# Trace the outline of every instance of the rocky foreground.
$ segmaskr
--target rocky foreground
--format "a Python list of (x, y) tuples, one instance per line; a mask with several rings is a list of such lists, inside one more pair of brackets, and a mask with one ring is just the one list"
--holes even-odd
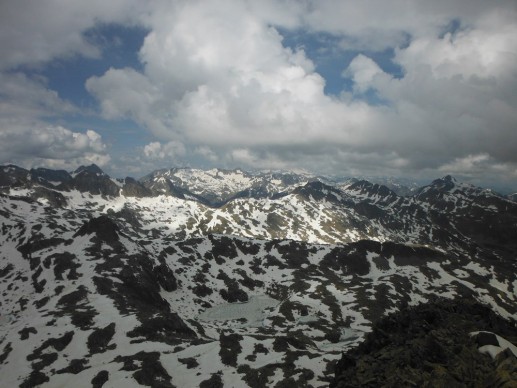
[[(336, 366), (336, 377), (329, 387), (336, 388), (357, 387), (517, 387), (517, 361), (516, 354), (499, 346), (497, 337), (492, 332), (516, 344), (517, 328), (515, 322), (502, 319), (488, 307), (472, 301), (458, 300), (441, 300), (403, 309), (382, 319), (374, 325), (372, 332), (367, 335), (365, 341), (345, 354)], [(495, 359), (481, 351), (494, 350)], [(470, 334), (481, 331), (477, 336)]]

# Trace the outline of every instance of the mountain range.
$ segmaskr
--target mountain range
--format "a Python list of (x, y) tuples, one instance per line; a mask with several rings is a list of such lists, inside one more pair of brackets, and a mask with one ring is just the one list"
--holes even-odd
[(444, 176), (423, 187), (387, 186), (360, 179), (338, 180), (288, 172), (247, 172), (240, 170), (205, 170), (178, 168), (156, 171), (142, 178), (113, 179), (93, 164), (70, 172), (40, 168), (28, 170), (13, 165), (0, 167), (0, 218), (2, 231), (0, 245), (0, 380), (8, 386), (77, 386), (250, 387), (327, 386), (335, 383), (335, 367), (345, 351), (355, 350), (376, 323), (406, 306), (422, 305), (438, 298), (479, 302), (510, 323), (517, 319), (517, 203), (509, 197)]

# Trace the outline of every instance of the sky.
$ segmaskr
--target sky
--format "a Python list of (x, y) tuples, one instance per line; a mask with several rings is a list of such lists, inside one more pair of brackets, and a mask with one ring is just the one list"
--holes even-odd
[(517, 4), (515, 0), (380, 1), (312, 0), (88, 0), (2, 0), (0, 6), (0, 163), (71, 170), (94, 162), (114, 177), (139, 177), (159, 168), (181, 167), (292, 170), (334, 176), (396, 176), (431, 180), (449, 174), (471, 183), (517, 191)]

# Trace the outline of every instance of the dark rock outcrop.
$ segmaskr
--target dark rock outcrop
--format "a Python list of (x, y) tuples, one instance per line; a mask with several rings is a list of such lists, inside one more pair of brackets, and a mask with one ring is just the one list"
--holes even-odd
[[(390, 387), (413, 386), (425, 387), (462, 386), (516, 386), (517, 382), (508, 372), (516, 369), (517, 364), (511, 365), (511, 357), (505, 357), (506, 363), (502, 368), (487, 355), (481, 354), (478, 350), (477, 340), (469, 335), (472, 331), (486, 330), (497, 333), (511, 341), (517, 340), (517, 328), (515, 322), (507, 321), (495, 314), (491, 309), (476, 302), (461, 300), (455, 301), (439, 300), (433, 302), (403, 309), (399, 312), (388, 315), (376, 323), (364, 342), (344, 355), (336, 366), (334, 380), (329, 386), (334, 388), (355, 387), (374, 387), (385, 386)], [(499, 381), (508, 385), (498, 385)]]
[(119, 234), (118, 236), (119, 229), (115, 222), (111, 220), (108, 216), (103, 215), (97, 218), (93, 218), (84, 224), (73, 237), (82, 236), (88, 234), (94, 234), (102, 241), (109, 243), (113, 243), (119, 240)]
[(67, 171), (63, 170), (55, 170), (44, 168), (36, 168), (30, 170), (30, 174), (32, 181), (37, 182), (43, 185), (48, 186), (54, 186), (71, 181), (72, 177)]
[(126, 177), (124, 183), (124, 185), (121, 192), (123, 196), (130, 197), (135, 197), (139, 198), (151, 196), (154, 194), (150, 189), (146, 187), (141, 183), (130, 177)]
[(36, 186), (31, 194), (31, 198), (35, 200), (42, 200), (40, 199), (46, 200), (51, 207), (57, 207), (62, 208), (67, 205), (67, 201), (63, 194), (57, 191), (40, 186)]
[(96, 165), (93, 164), (89, 166), (82, 166), (74, 172), (75, 175), (73, 179), (69, 182), (70, 188), (74, 188), (82, 192), (89, 192), (90, 194), (108, 196), (118, 196), (120, 191), (120, 187), (106, 174)]
[(13, 165), (7, 165), (5, 166), (0, 166), (0, 187), (17, 187), (25, 185), (28, 181), (29, 171), (20, 167)]

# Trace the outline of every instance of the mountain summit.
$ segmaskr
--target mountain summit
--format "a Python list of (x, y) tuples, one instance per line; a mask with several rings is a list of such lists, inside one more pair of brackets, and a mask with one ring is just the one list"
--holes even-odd
[(88, 166), (81, 166), (74, 171), (73, 174), (75, 176), (81, 174), (81, 173), (94, 174), (98, 176), (106, 175), (102, 170), (102, 169), (95, 164), (92, 164)]

